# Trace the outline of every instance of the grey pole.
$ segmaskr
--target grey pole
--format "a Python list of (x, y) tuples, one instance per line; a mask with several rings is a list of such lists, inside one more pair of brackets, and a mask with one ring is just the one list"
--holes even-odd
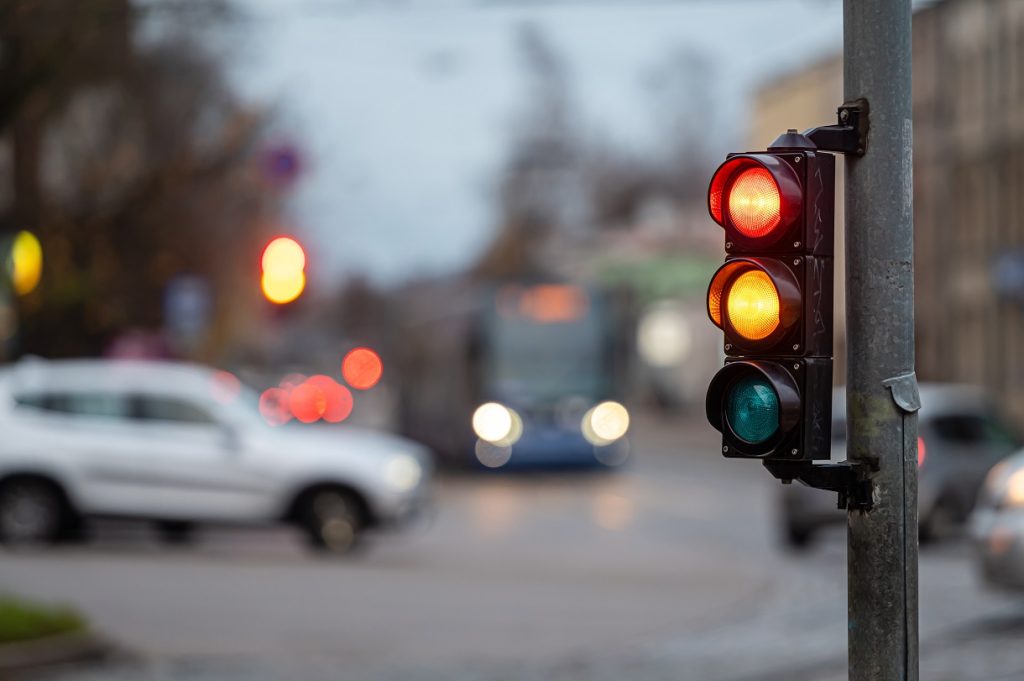
[(870, 125), (865, 156), (846, 155), (846, 277), (848, 353), (847, 386), (848, 458), (873, 467), (873, 510), (848, 512), (848, 567), (849, 677), (850, 681), (918, 681), (917, 418), (918, 397), (914, 369), (911, 74), (911, 0), (844, 0), (844, 89), (846, 101), (867, 99)]

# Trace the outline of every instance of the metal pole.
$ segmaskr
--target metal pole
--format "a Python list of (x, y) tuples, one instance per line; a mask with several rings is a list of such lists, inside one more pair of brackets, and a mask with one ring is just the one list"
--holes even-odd
[(846, 275), (848, 355), (847, 388), (848, 458), (872, 467), (874, 509), (848, 512), (849, 680), (854, 681), (918, 681), (917, 434), (917, 391), (914, 371), (911, 78), (911, 0), (844, 0), (844, 99), (867, 99), (870, 125), (865, 156), (846, 155)]

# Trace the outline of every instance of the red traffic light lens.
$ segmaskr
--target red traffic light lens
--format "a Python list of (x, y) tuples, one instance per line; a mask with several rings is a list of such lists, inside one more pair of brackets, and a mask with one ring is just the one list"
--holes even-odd
[(778, 226), (781, 218), (781, 199), (779, 189), (771, 174), (764, 167), (751, 167), (739, 173), (728, 191), (728, 216), (733, 225), (743, 234), (752, 238), (764, 237)]
[(801, 214), (803, 197), (797, 172), (779, 156), (770, 154), (752, 154), (732, 157), (719, 167), (712, 179), (708, 195), (709, 212), (715, 221), (727, 230), (727, 239), (758, 246), (770, 245), (782, 237)]

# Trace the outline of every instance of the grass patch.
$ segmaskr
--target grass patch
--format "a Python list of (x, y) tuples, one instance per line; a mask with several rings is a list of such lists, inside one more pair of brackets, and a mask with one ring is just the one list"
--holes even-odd
[(85, 620), (76, 612), (69, 608), (44, 606), (11, 596), (0, 595), (0, 644), (34, 639), (47, 636), (84, 630), (86, 626)]

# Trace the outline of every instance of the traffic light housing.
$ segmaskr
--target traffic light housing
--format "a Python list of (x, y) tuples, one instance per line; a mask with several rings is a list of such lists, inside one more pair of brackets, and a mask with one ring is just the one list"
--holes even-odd
[(722, 433), (722, 452), (726, 457), (756, 458), (771, 461), (800, 461), (829, 459), (831, 432), (834, 211), (834, 155), (816, 150), (814, 143), (802, 135), (786, 134), (765, 152), (730, 154), (714, 174), (708, 190), (708, 213), (723, 229), (727, 258), (708, 284), (707, 309), (711, 321), (722, 330), (726, 363), (710, 383), (706, 403), (708, 421)]

